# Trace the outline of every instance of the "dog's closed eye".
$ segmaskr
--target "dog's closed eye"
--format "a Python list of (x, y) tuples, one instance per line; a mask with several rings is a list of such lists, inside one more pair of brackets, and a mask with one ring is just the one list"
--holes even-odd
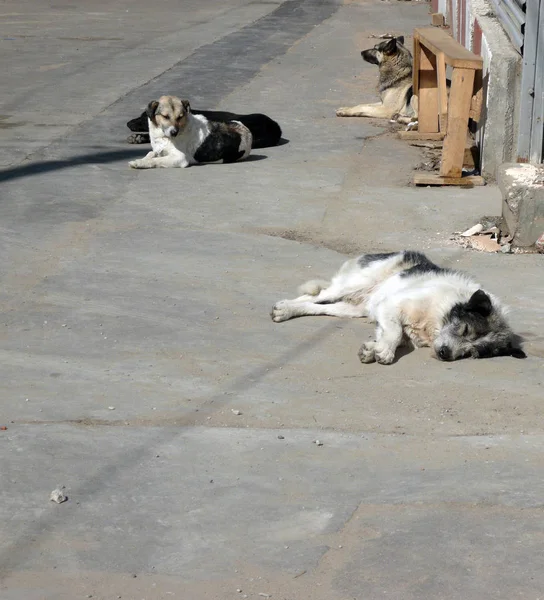
[(467, 324), (465, 323), (461, 323), (458, 327), (457, 332), (459, 336), (464, 336), (467, 334), (469, 329)]

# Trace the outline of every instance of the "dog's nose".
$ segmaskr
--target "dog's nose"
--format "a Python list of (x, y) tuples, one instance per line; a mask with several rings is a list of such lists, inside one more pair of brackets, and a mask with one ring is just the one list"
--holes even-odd
[(174, 137), (179, 133), (179, 129), (174, 127), (172, 127), (170, 131), (171, 136)]
[(451, 357), (451, 353), (450, 349), (446, 346), (441, 346), (438, 351), (437, 354), (439, 359), (442, 360), (449, 360)]

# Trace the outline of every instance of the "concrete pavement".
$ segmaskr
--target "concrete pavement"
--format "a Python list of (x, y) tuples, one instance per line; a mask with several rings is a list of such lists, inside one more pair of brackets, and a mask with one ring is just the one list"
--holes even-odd
[[(388, 31), (403, 33), (428, 22), (427, 7), (418, 3), (296, 1), (184, 3), (184, 12), (170, 3), (117, 2), (70, 4), (38, 10), (35, 2), (17, 3), (3, 15), (2, 47), (11, 53), (10, 90), (2, 87), (2, 186), (1, 219), (2, 321), (0, 426), (1, 477), (0, 538), (1, 600), (100, 598), (260, 598), (336, 600), (386, 598), (538, 598), (543, 585), (541, 459), (544, 439), (541, 415), (544, 344), (540, 255), (484, 255), (452, 246), (448, 236), (486, 214), (500, 214), (501, 197), (494, 185), (471, 190), (414, 188), (407, 185), (420, 152), (396, 139), (387, 122), (334, 118), (335, 107), (374, 99), (375, 69), (362, 63), (358, 51), (375, 43), (370, 36)], [(424, 349), (408, 353), (391, 367), (359, 364), (356, 351), (373, 329), (364, 321), (309, 318), (276, 325), (267, 317), (270, 306), (308, 278), (329, 276), (349, 254), (405, 248), (423, 249), (444, 264), (468, 270), (512, 306), (512, 325), (526, 340), (527, 360), (499, 359), (440, 364)], [(159, 93), (183, 93), (198, 107), (267, 112), (281, 123), (287, 144), (259, 151), (245, 163), (142, 172), (128, 170), (127, 161), (147, 149), (125, 145), (126, 121)], [(48, 495), (58, 485), (65, 485), (69, 502), (55, 506)], [(84, 55), (73, 49), (74, 38), (88, 38)], [(42, 39), (32, 36), (39, 20)], [(33, 66), (38, 78), (23, 76)]]

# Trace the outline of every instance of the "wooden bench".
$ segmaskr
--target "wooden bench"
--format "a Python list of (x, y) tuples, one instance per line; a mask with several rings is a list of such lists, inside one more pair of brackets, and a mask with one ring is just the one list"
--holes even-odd
[[(443, 30), (435, 27), (424, 27), (414, 29), (413, 80), (413, 92), (418, 98), (418, 132), (400, 132), (403, 139), (434, 140), (443, 140), (442, 158), (439, 174), (418, 173), (414, 174), (414, 184), (437, 185), (484, 185), (484, 179), (479, 176), (463, 176), (462, 170), (469, 123), (469, 117), (478, 122), (482, 101), (482, 77), (483, 59), (462, 46)], [(448, 65), (452, 69), (451, 86), (448, 93), (446, 70)]]

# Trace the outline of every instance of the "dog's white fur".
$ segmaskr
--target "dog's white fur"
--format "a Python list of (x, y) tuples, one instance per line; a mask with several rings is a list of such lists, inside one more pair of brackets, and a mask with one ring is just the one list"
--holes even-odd
[[(201, 115), (188, 114), (186, 127), (177, 137), (172, 138), (148, 118), (150, 138), (152, 149), (144, 158), (128, 162), (131, 167), (140, 169), (151, 168), (167, 168), (178, 167), (185, 168), (198, 162), (193, 157), (210, 132), (209, 121)], [(251, 140), (248, 147), (240, 147), (240, 151), (244, 150), (244, 159), (249, 155), (251, 148)]]
[[(359, 352), (361, 363), (377, 362), (390, 365), (394, 360), (396, 351), (403, 341), (410, 341), (414, 347), (430, 346), (436, 358), (440, 349), (446, 345), (453, 353), (444, 360), (450, 360), (471, 354), (477, 357), (476, 342), (489, 343), (489, 338), (469, 340), (457, 335), (455, 328), (460, 324), (448, 325), (446, 317), (454, 306), (469, 301), (475, 292), (482, 288), (466, 274), (437, 267), (419, 253), (400, 253), (391, 255), (370, 255), (348, 260), (330, 282), (311, 281), (299, 288), (300, 296), (292, 300), (281, 300), (274, 305), (271, 315), (274, 322), (281, 322), (295, 317), (310, 315), (323, 315), (354, 318), (367, 317), (377, 324), (375, 341), (363, 344)], [(494, 325), (498, 331), (510, 331), (504, 322), (505, 312), (498, 299), (490, 294), (486, 294), (492, 305)], [(427, 260), (421, 271), (407, 272), (412, 266), (419, 265), (417, 256)], [(384, 256), (382, 258), (368, 260), (373, 256)], [(407, 258), (410, 254), (416, 257), (411, 261)]]

